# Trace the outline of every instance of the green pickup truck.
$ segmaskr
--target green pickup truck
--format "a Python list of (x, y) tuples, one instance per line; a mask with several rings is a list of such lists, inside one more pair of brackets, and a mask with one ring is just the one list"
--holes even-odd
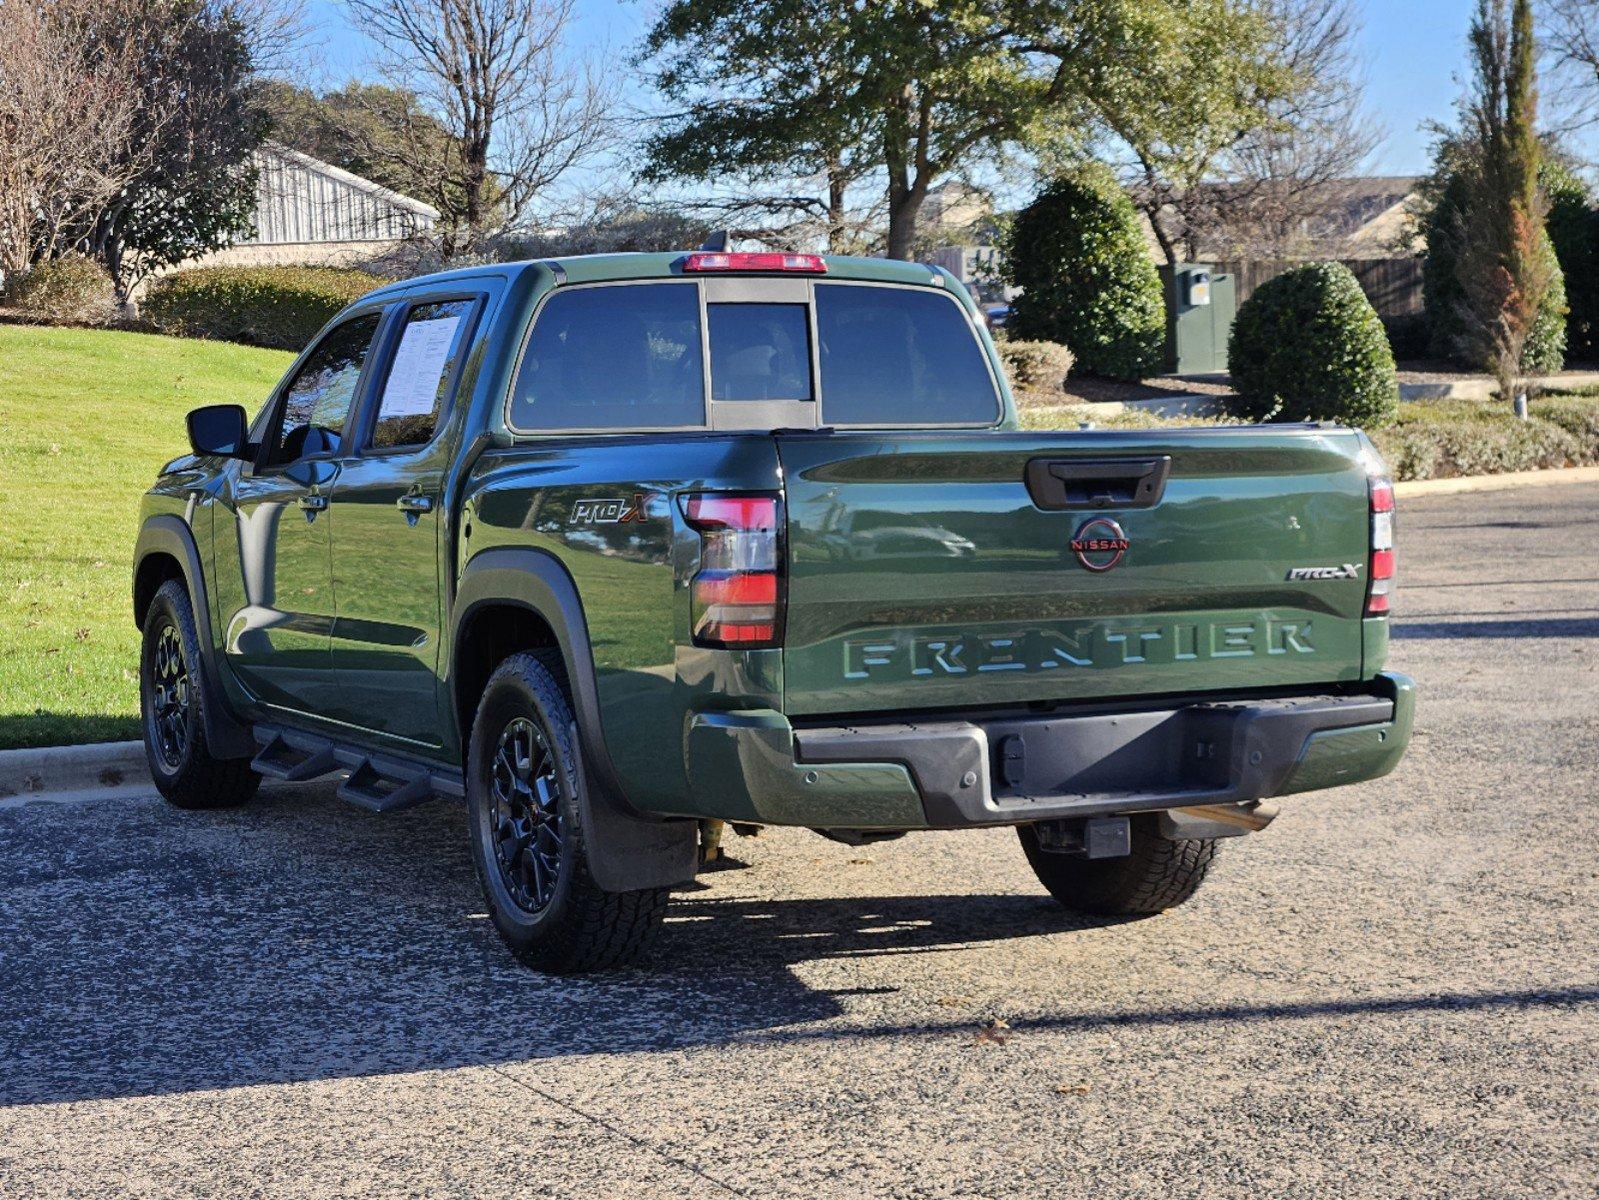
[(1276, 812), (1270, 798), (1373, 778), (1393, 769), (1411, 733), (1413, 683), (1384, 667), (1393, 563), (1392, 484), (1361, 433), (1327, 425), (1021, 433), (993, 345), (968, 294), (944, 271), (913, 264), (809, 255), (694, 252), (595, 256), (458, 270), (387, 286), (348, 306), (303, 353), (252, 421), (234, 404), (190, 413), (191, 454), (171, 462), (144, 499), (133, 576), (145, 742), (157, 787), (184, 809), (243, 804), (261, 779), (341, 778), (340, 797), (380, 813), (445, 795), (466, 799), (473, 855), (494, 924), (521, 959), (550, 971), (593, 970), (634, 960), (660, 926), (670, 891), (694, 877), (703, 821), (802, 826), (850, 843), (922, 830), (1014, 826), (1039, 881), (1066, 907), (1103, 914), (1150, 914), (1183, 902), (1203, 880), (1218, 839), (1263, 828)]

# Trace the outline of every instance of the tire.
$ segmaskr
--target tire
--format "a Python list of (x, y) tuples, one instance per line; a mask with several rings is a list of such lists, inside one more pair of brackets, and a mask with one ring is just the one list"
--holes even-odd
[(224, 759), (212, 755), (205, 736), (205, 689), (198, 684), (203, 661), (188, 591), (181, 580), (168, 580), (157, 592), (145, 616), (140, 661), (141, 724), (147, 761), (157, 789), (168, 802), (181, 809), (221, 809), (241, 806), (255, 794), (260, 781), (248, 758)]
[(1125, 857), (1095, 860), (1041, 849), (1033, 826), (1017, 827), (1024, 852), (1038, 879), (1056, 900), (1068, 909), (1089, 914), (1111, 916), (1148, 916), (1176, 907), (1192, 897), (1206, 877), (1217, 851), (1215, 839), (1167, 840), (1159, 836), (1154, 814), (1142, 814), (1131, 818), (1131, 853)]
[(552, 973), (567, 974), (623, 967), (641, 960), (663, 923), (669, 888), (614, 892), (600, 888), (589, 871), (589, 831), (583, 826), (576, 726), (563, 683), (564, 671), (557, 651), (546, 650), (513, 654), (497, 668), (486, 685), (471, 730), (466, 781), (472, 856), (492, 921), (509, 948), (527, 965)]

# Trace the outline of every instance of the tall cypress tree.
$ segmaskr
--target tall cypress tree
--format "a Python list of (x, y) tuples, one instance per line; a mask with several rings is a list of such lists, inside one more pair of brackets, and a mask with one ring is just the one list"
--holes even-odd
[(1474, 78), (1471, 92), (1464, 104), (1466, 188), (1457, 271), (1462, 293), (1460, 313), (1468, 352), (1496, 375), (1503, 399), (1517, 395), (1523, 348), (1558, 268), (1544, 232), (1548, 204), (1540, 180), (1542, 149), (1536, 134), (1536, 94), (1533, 23), (1530, 0), (1515, 0), (1507, 20), (1505, 0), (1480, 0), (1470, 34)]

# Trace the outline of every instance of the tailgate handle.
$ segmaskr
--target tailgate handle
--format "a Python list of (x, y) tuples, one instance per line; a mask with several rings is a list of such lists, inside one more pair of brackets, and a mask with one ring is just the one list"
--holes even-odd
[(1045, 510), (1123, 509), (1151, 507), (1160, 501), (1170, 472), (1171, 456), (1145, 458), (1095, 459), (1032, 459), (1026, 464), (1025, 481), (1034, 505)]

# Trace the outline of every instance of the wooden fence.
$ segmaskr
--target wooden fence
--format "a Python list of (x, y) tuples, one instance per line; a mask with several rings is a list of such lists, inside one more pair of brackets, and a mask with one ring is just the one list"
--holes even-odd
[[(1411, 258), (1361, 259), (1341, 260), (1353, 272), (1380, 317), (1395, 317), (1423, 313), (1421, 259)], [(1215, 270), (1235, 276), (1237, 301), (1240, 305), (1264, 282), (1295, 267), (1303, 265), (1303, 261), (1283, 260), (1253, 260), (1249, 261), (1216, 261)]]

